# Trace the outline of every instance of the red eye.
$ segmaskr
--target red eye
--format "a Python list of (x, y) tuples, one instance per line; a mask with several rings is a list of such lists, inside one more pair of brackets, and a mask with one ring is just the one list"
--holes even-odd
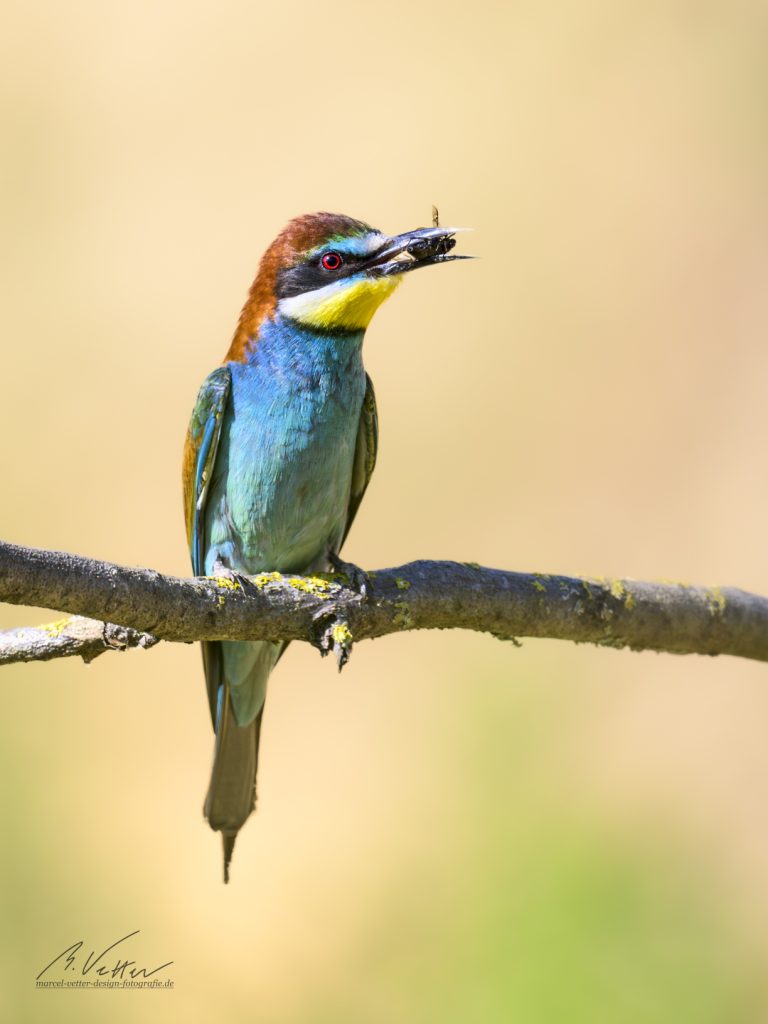
[(329, 271), (334, 271), (339, 269), (342, 264), (342, 257), (337, 253), (332, 251), (324, 254), (321, 261), (323, 268)]

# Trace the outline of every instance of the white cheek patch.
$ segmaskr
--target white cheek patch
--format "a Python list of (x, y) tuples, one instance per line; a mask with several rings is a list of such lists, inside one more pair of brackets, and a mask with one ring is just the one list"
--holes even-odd
[(372, 253), (382, 247), (387, 240), (386, 236), (379, 233), (375, 233), (367, 236), (363, 239), (360, 240), (365, 242), (363, 247), (365, 256)]
[(334, 282), (328, 285), (293, 297), (282, 299), (278, 305), (278, 311), (284, 316), (307, 326), (319, 329), (364, 330), (369, 324), (376, 310), (400, 283), (401, 275), (394, 275), (375, 279), (360, 275)]

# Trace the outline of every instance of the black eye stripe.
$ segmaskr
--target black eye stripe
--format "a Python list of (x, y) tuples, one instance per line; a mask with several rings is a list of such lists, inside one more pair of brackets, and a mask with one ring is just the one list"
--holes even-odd
[[(370, 258), (339, 252), (331, 249), (314, 256), (309, 262), (305, 262), (293, 267), (283, 269), (278, 273), (276, 285), (277, 299), (290, 298), (320, 288), (355, 273)], [(323, 258), (332, 253), (338, 255), (342, 261), (337, 269), (327, 269), (323, 264)]]

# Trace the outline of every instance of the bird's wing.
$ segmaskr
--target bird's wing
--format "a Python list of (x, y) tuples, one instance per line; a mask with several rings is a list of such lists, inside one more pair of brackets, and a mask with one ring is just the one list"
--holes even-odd
[[(205, 575), (205, 506), (212, 477), (231, 386), (230, 372), (227, 366), (218, 368), (206, 378), (200, 390), (192, 415), (185, 445), (183, 463), (183, 483), (187, 538), (191, 556), (194, 576)], [(219, 644), (204, 641), (201, 645), (211, 717), (215, 727), (218, 696), (221, 682), (222, 670)]]
[(188, 546), (190, 550), (194, 575), (199, 576), (205, 574), (204, 560), (205, 506), (220, 439), (224, 415), (226, 410), (230, 391), (230, 371), (226, 365), (214, 370), (206, 379), (201, 388), (193, 411), (184, 449), (183, 470), (184, 502)]
[(356, 442), (348, 513), (340, 548), (348, 534), (375, 467), (378, 445), (378, 421), (374, 388), (370, 378), (366, 373), (366, 388), (362, 406)]

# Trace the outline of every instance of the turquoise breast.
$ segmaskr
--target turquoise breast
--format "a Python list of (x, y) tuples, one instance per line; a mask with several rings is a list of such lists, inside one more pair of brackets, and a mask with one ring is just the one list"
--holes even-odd
[(366, 381), (361, 352), (363, 333), (316, 334), (278, 316), (263, 325), (246, 363), (230, 363), (232, 386), (207, 506), (205, 571), (210, 574), (217, 559), (234, 569), (249, 573), (267, 570), (302, 572), (326, 567), (328, 548), (338, 549), (346, 523), (355, 446)]

